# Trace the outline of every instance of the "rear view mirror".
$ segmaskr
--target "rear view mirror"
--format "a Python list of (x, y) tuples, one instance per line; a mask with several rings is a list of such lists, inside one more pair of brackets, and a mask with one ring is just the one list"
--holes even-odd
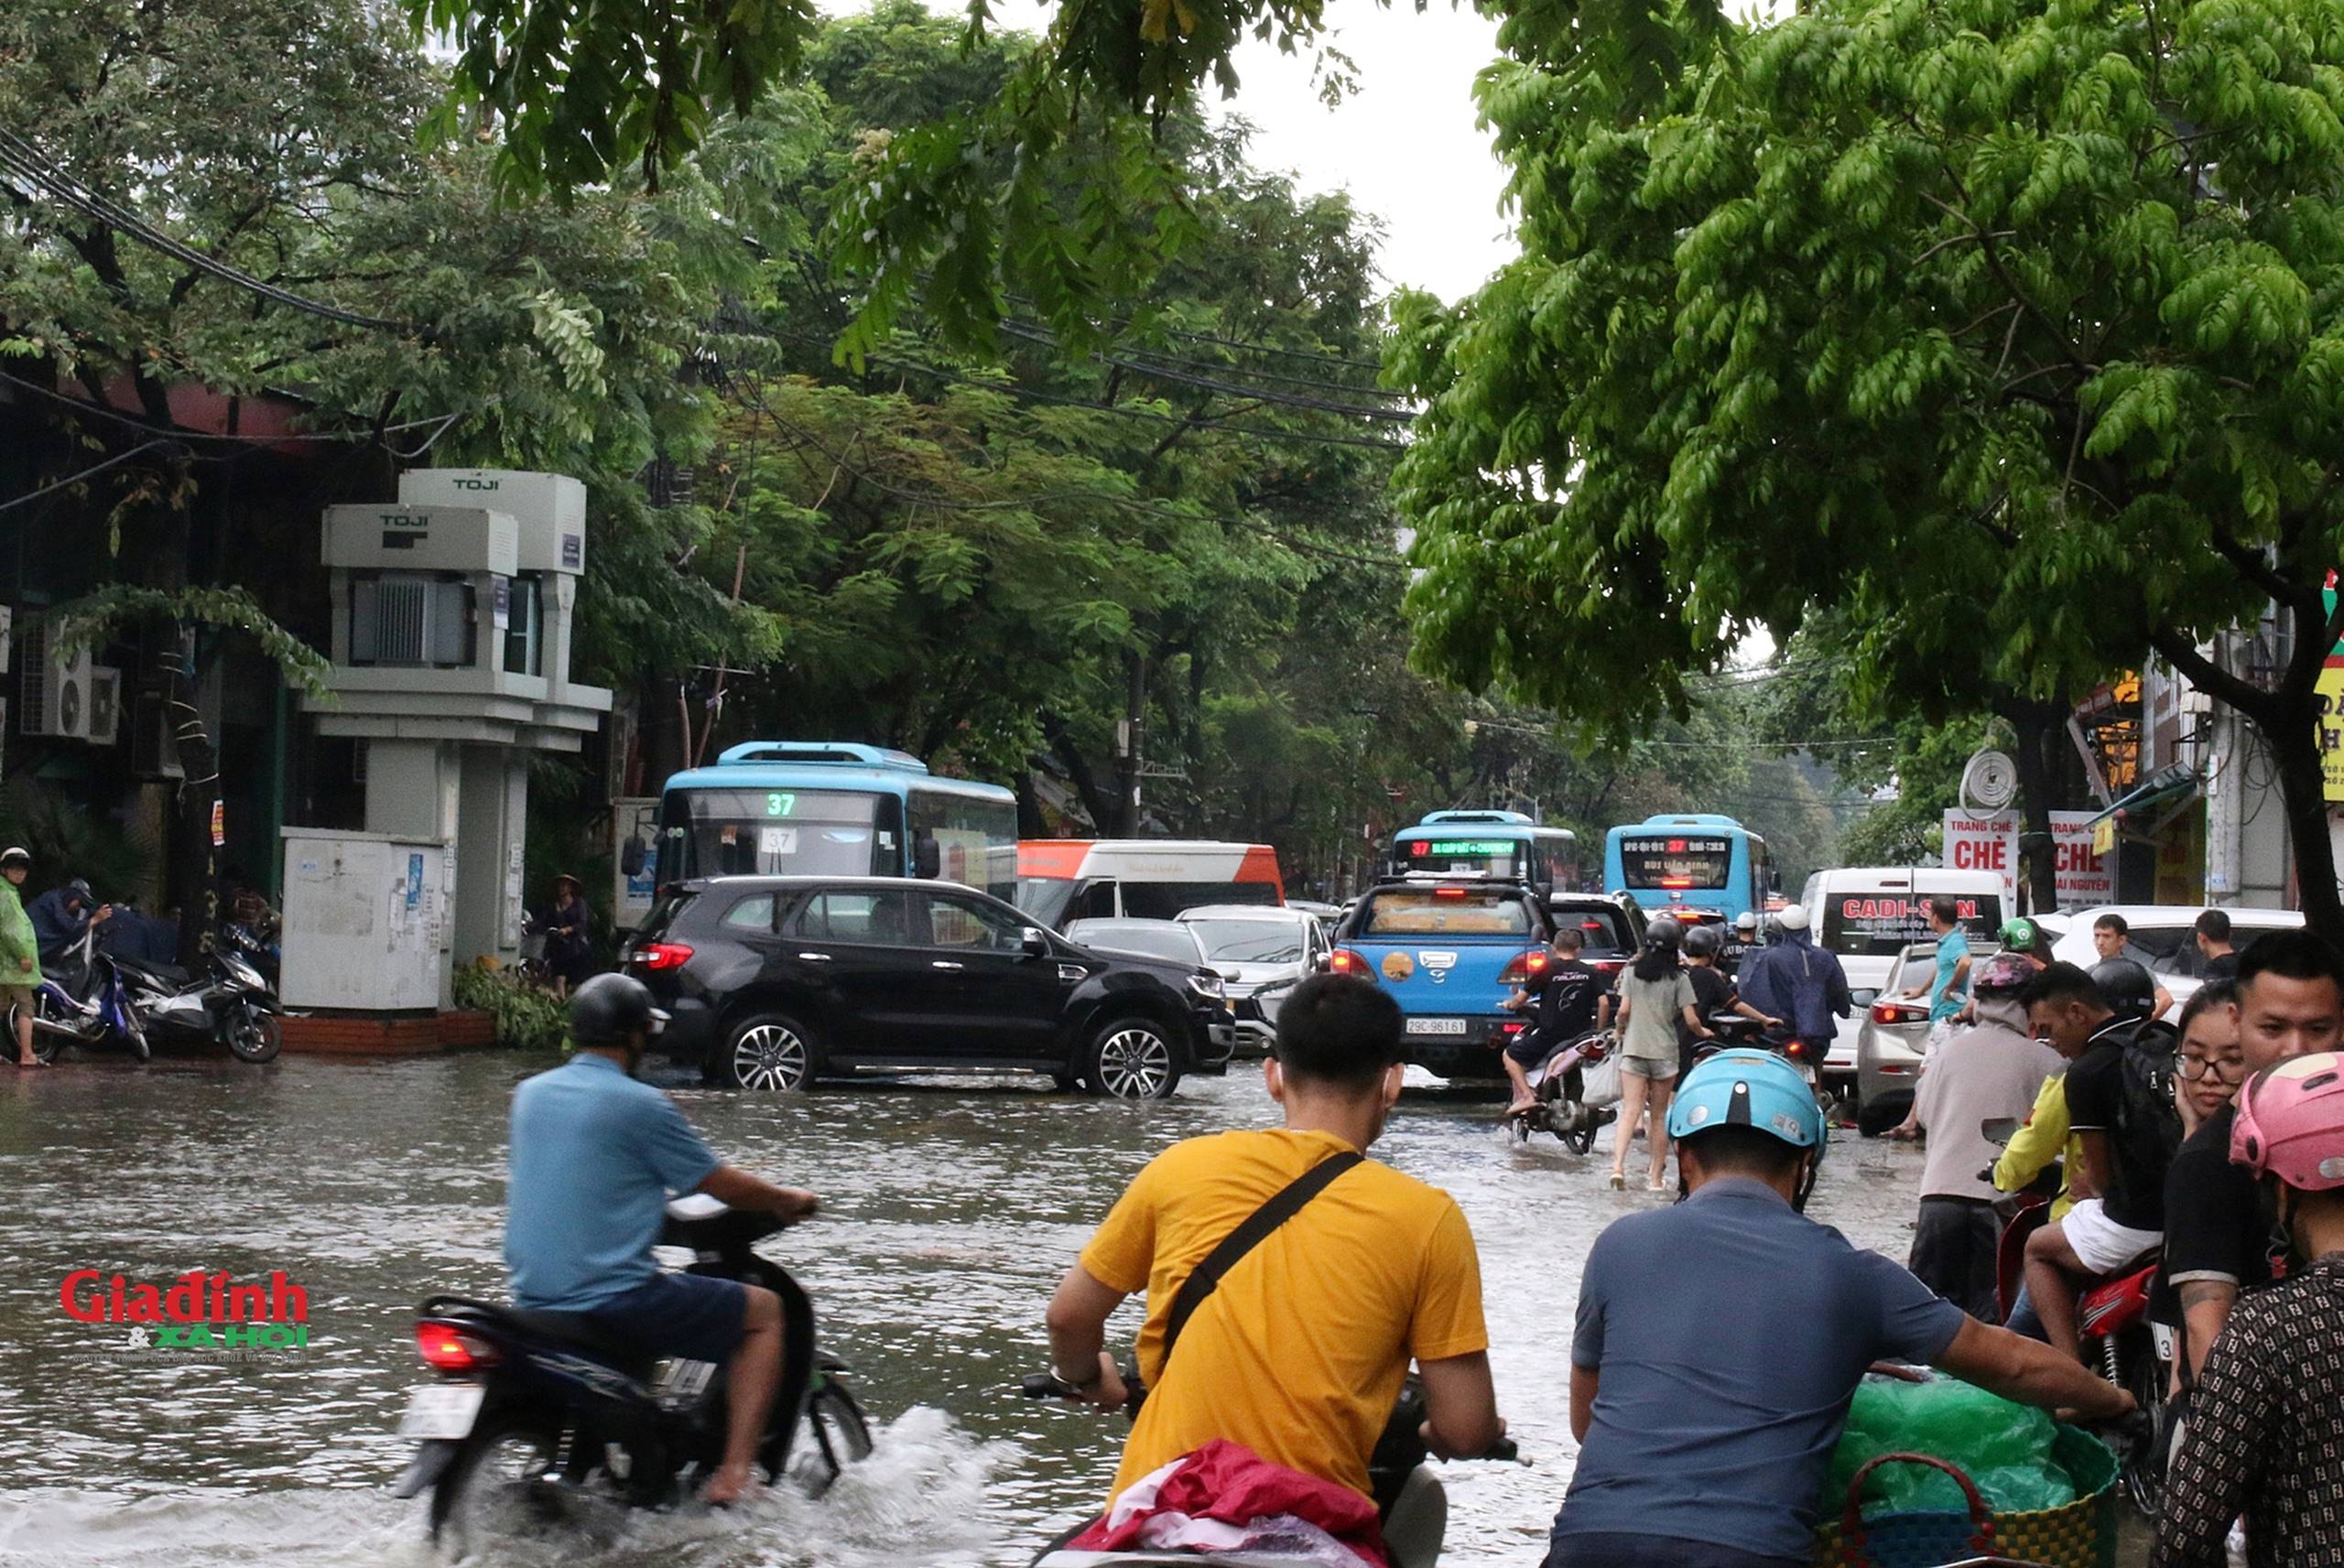
[(1021, 933), (1020, 946), (1022, 953), (1032, 957), (1047, 957), (1051, 950), (1049, 940), (1046, 933), (1037, 926), (1026, 926)]
[(2006, 1146), (2022, 1125), (2020, 1119), (2010, 1117), (1984, 1119), (1980, 1124), (1980, 1134), (1989, 1141), (1997, 1145)]
[(940, 845), (932, 834), (922, 832), (916, 837), (914, 842), (914, 876), (923, 880), (936, 880), (940, 876), (941, 865)]
[(1850, 993), (1850, 1000), (1855, 1009), (1868, 1010), (1877, 999), (1880, 993), (1878, 989), (1873, 988), (1854, 989)]

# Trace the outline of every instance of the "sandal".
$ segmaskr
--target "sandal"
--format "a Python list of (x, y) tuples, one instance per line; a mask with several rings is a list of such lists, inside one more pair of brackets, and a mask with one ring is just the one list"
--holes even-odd
[(1610, 1174), (1610, 1184), (1612, 1189), (1615, 1191), (1624, 1190), (1625, 1184), (1624, 1172), (1615, 1171)]

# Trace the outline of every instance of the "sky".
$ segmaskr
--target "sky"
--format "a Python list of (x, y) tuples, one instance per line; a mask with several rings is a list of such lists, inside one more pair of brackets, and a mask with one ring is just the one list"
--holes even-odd
[(1470, 293), (1514, 254), (1508, 219), (1498, 210), (1504, 174), (1481, 128), (1471, 90), (1476, 73), (1497, 56), (1495, 22), (1437, 0), (1422, 14), (1403, 0), (1387, 7), (1364, 0), (1335, 0), (1327, 12), (1337, 24), (1333, 43), (1355, 62), (1359, 91), (1330, 111), (1315, 95), (1310, 58), (1282, 55), (1270, 44), (1249, 41), (1235, 59), (1241, 92), (1219, 106), (1256, 126), (1252, 160), (1259, 168), (1292, 171), (1305, 191), (1348, 190), (1358, 207), (1384, 224), (1381, 264), (1388, 285), (1422, 287), (1451, 301)]

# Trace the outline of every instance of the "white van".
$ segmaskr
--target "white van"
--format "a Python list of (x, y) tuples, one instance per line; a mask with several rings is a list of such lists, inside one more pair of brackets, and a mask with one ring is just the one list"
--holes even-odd
[(1856, 1004), (1850, 1017), (1840, 1021), (1825, 1065), (1827, 1082), (1842, 1088), (1851, 1084), (1857, 1069), (1857, 1041), (1865, 1013), (1907, 945), (1932, 940), (1926, 908), (1928, 899), (1940, 894), (1955, 897), (1973, 948), (1982, 953), (1997, 946), (2003, 919), (2004, 883), (1999, 873), (1929, 867), (1829, 869), (1811, 875), (1801, 895), (1817, 944), (1839, 955)]

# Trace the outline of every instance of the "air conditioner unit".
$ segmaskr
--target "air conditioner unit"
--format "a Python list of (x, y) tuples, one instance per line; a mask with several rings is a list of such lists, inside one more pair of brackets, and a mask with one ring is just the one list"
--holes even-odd
[(136, 694), (130, 712), (131, 771), (142, 779), (179, 779), (185, 777), (176, 742), (176, 729), (167, 694), (150, 691)]
[(118, 735), (123, 677), (121, 669), (94, 665), (91, 670), (89, 718), (87, 738), (93, 745), (114, 746)]
[(66, 652), (57, 646), (58, 622), (46, 616), (23, 633), (22, 682), (20, 726), (23, 734), (83, 740), (90, 732), (92, 660), (86, 643)]

